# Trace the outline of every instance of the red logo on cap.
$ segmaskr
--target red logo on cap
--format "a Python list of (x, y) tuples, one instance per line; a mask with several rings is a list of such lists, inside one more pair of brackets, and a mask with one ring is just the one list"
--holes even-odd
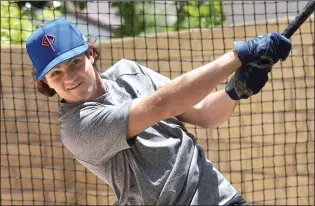
[(51, 48), (55, 53), (55, 47), (54, 49), (53, 44), (55, 40), (55, 36), (48, 34), (46, 35), (44, 35), (42, 39), (42, 46), (46, 46), (51, 47)]

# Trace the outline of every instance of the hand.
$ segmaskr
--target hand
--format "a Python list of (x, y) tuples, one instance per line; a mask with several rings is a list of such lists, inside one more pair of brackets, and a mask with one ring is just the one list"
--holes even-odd
[(258, 36), (246, 42), (243, 41), (239, 42), (234, 42), (234, 46), (243, 65), (245, 65), (250, 62), (255, 60), (268, 59), (272, 60), (273, 64), (277, 63), (279, 59), (285, 60), (289, 54), (291, 49), (291, 42), (285, 37), (277, 33), (269, 33), (269, 34)]
[(237, 70), (234, 74), (230, 81), (228, 83), (225, 89), (226, 93), (234, 100), (246, 99), (251, 96), (258, 93), (264, 86), (268, 80), (268, 73), (271, 71), (272, 67), (272, 63), (270, 60), (266, 59), (267, 60), (257, 61), (251, 62)]

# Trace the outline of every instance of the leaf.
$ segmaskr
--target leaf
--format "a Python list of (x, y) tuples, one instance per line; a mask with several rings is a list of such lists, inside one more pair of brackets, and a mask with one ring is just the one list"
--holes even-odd
[(36, 19), (47, 20), (51, 20), (57, 18), (55, 17), (60, 17), (62, 15), (61, 11), (57, 10), (43, 9), (42, 10), (36, 17)]
[(40, 15), (33, 15), (33, 12), (30, 11), (23, 7), (20, 8), (16, 2), (1, 1), (1, 44), (20, 44), (23, 42), (25, 42), (32, 32), (38, 25), (33, 25), (31, 20), (50, 20), (54, 18), (58, 15), (61, 15), (61, 11), (57, 10), (43, 9)]
[(79, 8), (80, 10), (81, 11), (85, 9), (86, 7), (87, 9), (87, 2), (79, 1), (80, 2), (76, 1), (71, 2), (74, 4), (75, 8)]
[(210, 4), (208, 4), (203, 6), (200, 8), (200, 10), (201, 16), (208, 17), (212, 16), (211, 15), (211, 13)]
[[(110, 1), (110, 6), (117, 9), (116, 15), (121, 18), (121, 26), (114, 31), (114, 37), (119, 37), (143, 35), (160, 32), (175, 31), (189, 28), (200, 27), (206, 27), (218, 25), (222, 25), (225, 20), (224, 12), (220, 1), (201, 1), (196, 0), (192, 1), (181, 1), (171, 2), (167, 1), (167, 4), (159, 1), (133, 2), (127, 2), (123, 1), (119, 2), (114, 1)], [(34, 20), (47, 21), (62, 15), (62, 13), (67, 12), (67, 5), (64, 1), (61, 6), (57, 8), (48, 8), (51, 4), (46, 3), (49, 1), (43, 1), (38, 3), (30, 1), (32, 5), (38, 7), (29, 10), (22, 6), (21, 10), (15, 2), (1, 1), (1, 34), (5, 35), (1, 39), (9, 38), (16, 40), (21, 39), (23, 42), (33, 29), (39, 25), (31, 25)], [(82, 1), (73, 2), (69, 1), (68, 3), (73, 4), (80, 10), (87, 8), (87, 2), (80, 2)], [(176, 11), (175, 15), (170, 16), (167, 12), (170, 8)], [(10, 33), (14, 34), (11, 38)]]

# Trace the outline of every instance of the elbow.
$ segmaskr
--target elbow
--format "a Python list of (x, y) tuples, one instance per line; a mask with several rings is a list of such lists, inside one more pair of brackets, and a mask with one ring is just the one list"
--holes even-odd
[(220, 125), (208, 124), (203, 128), (208, 129), (214, 129), (218, 127)]
[(215, 121), (211, 119), (209, 119), (209, 120), (205, 122), (201, 125), (200, 126), (205, 129), (214, 129), (220, 126), (220, 123), (217, 121)]
[(203, 129), (213, 129), (214, 127), (214, 125), (209, 121), (205, 119), (199, 118), (201, 119), (197, 119), (199, 120), (192, 123), (197, 126), (202, 128)]
[(211, 129), (216, 128), (211, 124), (206, 123), (208, 124), (203, 124), (199, 125), (201, 128), (206, 129)]
[(163, 119), (167, 119), (169, 118), (178, 116), (183, 113), (183, 111), (180, 106), (174, 106), (177, 105), (172, 102), (166, 100), (168, 99), (162, 99), (164, 100), (160, 100), (156, 105), (155, 103), (155, 113), (161, 117)]

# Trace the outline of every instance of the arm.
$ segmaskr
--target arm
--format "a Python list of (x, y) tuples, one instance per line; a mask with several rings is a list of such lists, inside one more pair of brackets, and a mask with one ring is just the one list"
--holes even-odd
[(227, 53), (210, 63), (182, 75), (174, 79), (151, 95), (149, 96), (142, 97), (132, 105), (129, 112), (128, 129), (127, 137), (133, 137), (145, 129), (164, 119), (179, 115), (195, 105), (203, 99), (221, 82), (241, 66), (241, 63), (235, 50)]
[(200, 102), (196, 105), (177, 117), (180, 120), (187, 123), (199, 126), (205, 128), (214, 128), (218, 126), (229, 118), (229, 117), (233, 112), (239, 101), (233, 100), (230, 97), (223, 89), (219, 91), (215, 92), (208, 95)]
[[(271, 70), (272, 65), (280, 59), (284, 60), (289, 55), (291, 48), (291, 44), (289, 40), (277, 33), (270, 33), (270, 34), (258, 36), (246, 42), (234, 42), (235, 50), (229, 52), (212, 62), (178, 77), (174, 79), (163, 87), (159, 89), (150, 96), (142, 97), (132, 104), (129, 113), (127, 137), (133, 137), (145, 129), (153, 125), (161, 120), (180, 115), (201, 101), (223, 80), (236, 70), (234, 81), (228, 84), (227, 92), (232, 99), (238, 100), (243, 98), (247, 98), (260, 90), (268, 79), (268, 74)], [(253, 72), (260, 80), (260, 74), (262, 70), (264, 76), (261, 81), (262, 85), (256, 85), (255, 82), (246, 82), (247, 74)], [(255, 91), (248, 89), (253, 83)], [(242, 66), (246, 68), (237, 70)]]

